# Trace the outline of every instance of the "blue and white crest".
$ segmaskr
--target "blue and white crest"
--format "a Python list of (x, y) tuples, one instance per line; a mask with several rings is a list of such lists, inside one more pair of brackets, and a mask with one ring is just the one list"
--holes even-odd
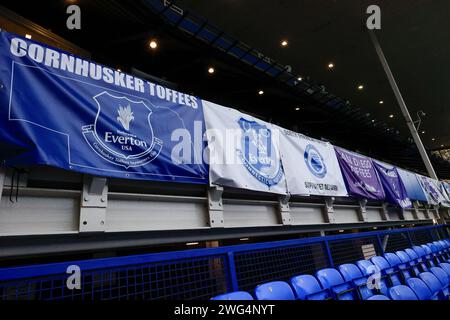
[(283, 177), (283, 172), (278, 151), (272, 139), (272, 133), (269, 128), (254, 121), (250, 121), (243, 118), (239, 118), (238, 122), (243, 132), (241, 141), (243, 149), (238, 151), (242, 161), (247, 170), (260, 182), (270, 187), (279, 183)]
[(324, 178), (327, 172), (327, 168), (323, 158), (321, 154), (319, 152), (313, 145), (309, 144), (308, 144), (305, 149), (304, 155), (304, 159), (308, 168), (313, 175), (319, 178)]
[(103, 92), (93, 97), (98, 106), (97, 114), (93, 125), (83, 126), (83, 133), (86, 140), (93, 150), (101, 157), (108, 161), (126, 168), (142, 166), (152, 161), (159, 155), (162, 145), (162, 141), (155, 137), (153, 131), (150, 120), (152, 111), (143, 100), (135, 101), (123, 96), (121, 97), (115, 96), (107, 92)]

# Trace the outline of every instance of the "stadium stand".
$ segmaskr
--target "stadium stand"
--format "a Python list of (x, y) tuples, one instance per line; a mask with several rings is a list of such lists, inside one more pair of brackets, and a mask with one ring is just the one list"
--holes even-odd
[[(436, 226), (410, 229), (381, 231), (356, 234), (310, 238), (185, 251), (68, 262), (64, 263), (0, 269), (0, 299), (5, 300), (27, 298), (35, 298), (43, 300), (110, 299), (140, 298), (145, 299), (277, 300), (415, 300), (449, 300), (450, 264), (443, 262), (434, 267), (428, 267), (417, 274), (417, 265), (426, 266), (437, 257), (447, 257), (450, 244), (446, 238), (423, 243), (415, 243), (402, 251), (384, 252), (382, 247), (377, 248), (377, 255), (370, 258), (337, 265), (331, 252), (323, 258), (329, 262), (323, 263), (313, 250), (317, 245), (329, 247), (333, 243), (345, 241), (360, 241), (372, 237), (380, 239), (387, 234), (402, 232), (410, 233), (427, 231), (435, 235), (444, 233), (435, 230), (446, 230), (444, 226)], [(82, 292), (67, 291), (63, 284), (67, 276), (64, 271), (71, 264), (80, 265), (85, 271)], [(286, 255), (276, 261), (271, 260), (275, 250), (286, 252), (299, 246), (311, 252), (310, 261), (303, 260), (300, 254)], [(421, 262), (415, 251), (425, 245), (434, 249), (434, 255), (423, 255)], [(250, 269), (242, 268), (256, 253), (262, 264), (251, 265)], [(276, 269), (284, 264), (283, 273), (274, 273)], [(351, 248), (345, 255), (356, 255)], [(302, 269), (305, 273), (295, 274)], [(404, 252), (410, 252), (410, 257)]]

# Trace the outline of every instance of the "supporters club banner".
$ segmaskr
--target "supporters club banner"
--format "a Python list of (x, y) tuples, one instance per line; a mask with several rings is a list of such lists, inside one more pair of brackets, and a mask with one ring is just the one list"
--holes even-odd
[(280, 148), (283, 167), (286, 174), (288, 190), (290, 194), (299, 195), (345, 196), (347, 196), (347, 191), (345, 185), (333, 147), (330, 143), (314, 139), (286, 129), (279, 128), (281, 133), (280, 138)]
[(208, 156), (210, 172), (210, 183), (218, 185), (283, 194), (287, 194), (286, 180), (281, 161), (279, 142), (279, 133), (277, 127), (263, 121), (230, 108), (224, 107), (207, 101), (203, 101), (205, 120), (207, 130), (206, 134), (208, 142)]
[(346, 185), (349, 195), (356, 196), (354, 197), (376, 200), (383, 200), (385, 197), (381, 184), (377, 175), (371, 159), (367, 157), (351, 152), (341, 148), (335, 147), (336, 154)]
[(2, 31), (0, 35), (0, 80), (3, 86), (0, 90), (0, 158), (6, 166), (23, 165), (47, 165), (90, 174), (124, 178), (199, 183), (208, 183), (208, 168), (201, 155), (205, 146), (202, 137), (204, 132), (202, 102), (197, 98), (135, 77), (18, 36)]
[(375, 161), (373, 160), (372, 162), (377, 172), (381, 182), (386, 198), (389, 203), (396, 204), (403, 208), (412, 208), (412, 201), (408, 198), (407, 194), (406, 189), (401, 180), (397, 168), (393, 166)]

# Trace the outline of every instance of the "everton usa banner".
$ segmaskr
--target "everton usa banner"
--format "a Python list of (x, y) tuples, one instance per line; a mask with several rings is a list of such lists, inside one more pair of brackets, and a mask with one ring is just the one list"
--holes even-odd
[(210, 175), (210, 183), (218, 185), (283, 194), (287, 194), (285, 175), (283, 169), (279, 148), (279, 133), (277, 128), (268, 123), (230, 108), (223, 107), (214, 103), (203, 101), (208, 147)]
[(412, 201), (408, 198), (405, 186), (403, 184), (400, 178), (400, 176), (396, 167), (385, 164), (380, 163), (373, 160), (372, 162), (377, 172), (381, 182), (383, 189), (385, 193), (386, 199), (389, 203), (396, 204), (403, 208), (412, 208)]
[(335, 147), (337, 157), (344, 179), (349, 194), (356, 197), (377, 200), (383, 200), (385, 196), (371, 159), (367, 157), (345, 150), (341, 148)]
[(300, 195), (347, 196), (347, 191), (345, 185), (333, 147), (330, 143), (314, 139), (286, 129), (279, 128), (281, 133), (280, 138), (280, 147), (283, 167), (286, 174), (289, 194)]
[(202, 102), (197, 98), (135, 77), (18, 36), (1, 31), (0, 39), (0, 80), (2, 85), (0, 91), (0, 158), (6, 166), (43, 164), (90, 174), (124, 178), (199, 183), (208, 183), (208, 167), (203, 161), (202, 153), (205, 146), (202, 137), (204, 132)]

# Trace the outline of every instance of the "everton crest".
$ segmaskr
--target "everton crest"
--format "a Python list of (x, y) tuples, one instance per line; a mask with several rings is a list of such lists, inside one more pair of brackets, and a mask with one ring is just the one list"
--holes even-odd
[(237, 151), (246, 169), (259, 181), (269, 187), (276, 185), (283, 179), (283, 172), (281, 164), (281, 160), (278, 155), (278, 151), (272, 140), (272, 134), (269, 128), (254, 121), (250, 121), (243, 118), (239, 118), (238, 122), (243, 132), (241, 141), (242, 149)]
[(115, 96), (107, 92), (103, 92), (93, 97), (97, 104), (98, 110), (95, 119), (94, 124), (82, 127), (84, 137), (91, 148), (102, 158), (112, 163), (126, 168), (142, 166), (154, 160), (159, 154), (163, 144), (161, 140), (154, 136), (150, 120), (152, 111), (146, 103), (142, 100), (134, 101), (126, 97)]

